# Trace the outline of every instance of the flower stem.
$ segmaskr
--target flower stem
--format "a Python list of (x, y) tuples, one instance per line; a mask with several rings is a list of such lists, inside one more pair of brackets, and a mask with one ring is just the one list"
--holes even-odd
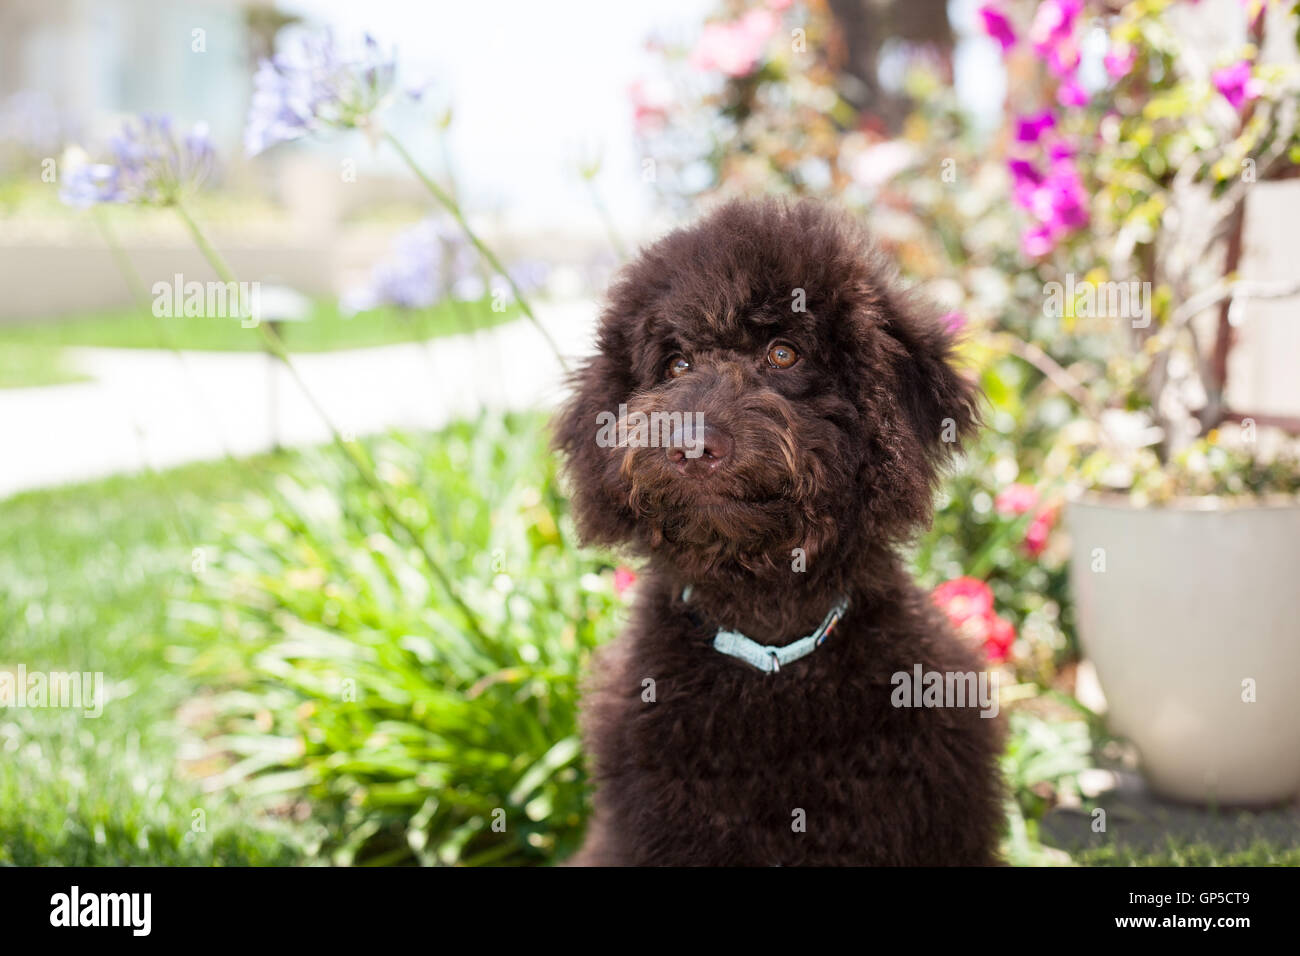
[[(377, 495), (381, 505), (390, 519), (405, 535), (422, 556), (448, 598), (463, 615), (469, 628), (482, 640), (487, 638), (474, 613), (460, 596), (447, 573), (433, 556), (420, 535), (401, 515), (399, 507), (387, 487), (379, 478), (371, 465), (342, 435), (321, 403), (309, 388), (291, 359), (279, 335), (266, 323), (259, 322), (256, 326), (268, 351), (283, 363), (299, 388), (330, 433), (333, 441), (363, 480)], [(201, 253), (224, 282), (239, 285), (233, 272), (206, 237), (197, 223), (183, 205), (175, 203), (173, 207), (190, 233)]]
[(473, 230), (456, 200), (436, 183), (420, 166), (402, 143), (390, 133), (385, 133), (384, 137), (394, 148), (406, 164), (440, 205), (452, 216), (466, 237), (494, 271), (502, 276), (509, 286), (516, 301), (526, 316), (539, 331), (565, 371), (570, 369), (556, 342), (537, 317), (520, 288), (496, 255)]

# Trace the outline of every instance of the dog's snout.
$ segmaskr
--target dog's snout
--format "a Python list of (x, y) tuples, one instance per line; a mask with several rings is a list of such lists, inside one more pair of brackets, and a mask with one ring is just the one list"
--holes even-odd
[(672, 430), (668, 457), (683, 474), (698, 476), (712, 472), (730, 455), (734, 447), (733, 439), (727, 432), (717, 427), (705, 425), (693, 429), (676, 427)]

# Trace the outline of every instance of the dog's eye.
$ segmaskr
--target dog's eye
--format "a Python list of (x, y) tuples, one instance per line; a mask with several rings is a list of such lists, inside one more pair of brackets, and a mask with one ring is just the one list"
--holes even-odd
[(679, 354), (674, 356), (669, 359), (666, 365), (666, 375), (671, 378), (679, 377), (689, 370), (691, 366), (690, 362), (683, 356)]
[(799, 356), (795, 348), (783, 343), (775, 343), (768, 350), (767, 357), (768, 365), (780, 369), (788, 369), (798, 362)]

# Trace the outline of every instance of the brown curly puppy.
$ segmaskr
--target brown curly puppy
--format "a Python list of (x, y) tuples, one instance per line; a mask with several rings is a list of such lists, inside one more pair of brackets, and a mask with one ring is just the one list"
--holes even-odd
[[(571, 862), (595, 865), (994, 864), (1003, 813), (997, 766), (1001, 733), (975, 706), (898, 706), (898, 674), (980, 672), (982, 665), (908, 576), (895, 549), (929, 521), (937, 472), (977, 422), (977, 392), (950, 364), (950, 335), (930, 310), (903, 295), (861, 229), (822, 205), (735, 202), (651, 245), (613, 284), (601, 321), (596, 352), (575, 376), (576, 393), (558, 418), (556, 444), (566, 454), (580, 532), (587, 543), (631, 547), (648, 565), (628, 632), (598, 655), (595, 679), (584, 700), (584, 733), (596, 785), (595, 810), (584, 847)], [(623, 405), (625, 429), (606, 427)]]

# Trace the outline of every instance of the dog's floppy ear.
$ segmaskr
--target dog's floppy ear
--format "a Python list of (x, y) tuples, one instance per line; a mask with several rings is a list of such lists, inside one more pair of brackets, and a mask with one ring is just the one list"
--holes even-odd
[(955, 336), (927, 304), (896, 299), (883, 329), (902, 347), (895, 351), (894, 367), (900, 404), (924, 454), (937, 469), (961, 448), (961, 443), (976, 431), (980, 420), (980, 393), (977, 384), (957, 370), (954, 352)]
[(622, 461), (621, 449), (603, 446), (598, 441), (601, 413), (617, 415), (619, 404), (627, 401), (635, 386), (624, 328), (612, 310), (603, 317), (598, 336), (598, 351), (577, 368), (570, 378), (571, 396), (553, 419), (553, 446), (564, 455), (567, 474), (571, 482), (575, 518), (580, 536), (586, 544), (613, 545), (626, 539), (633, 531), (633, 519), (626, 499), (619, 493), (618, 470)]
[(878, 295), (859, 328), (866, 332), (868, 363), (865, 381), (874, 429), (870, 439), (876, 450), (864, 463), (861, 479), (865, 487), (890, 489), (891, 508), (880, 507), (897, 518), (892, 528), (906, 533), (918, 525), (928, 524), (932, 513), (933, 490), (945, 465), (979, 424), (979, 392), (975, 384), (960, 373), (954, 363), (954, 337), (929, 304), (883, 283), (877, 285)]

